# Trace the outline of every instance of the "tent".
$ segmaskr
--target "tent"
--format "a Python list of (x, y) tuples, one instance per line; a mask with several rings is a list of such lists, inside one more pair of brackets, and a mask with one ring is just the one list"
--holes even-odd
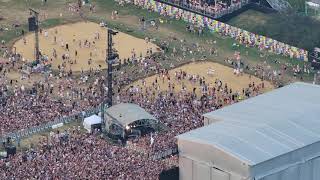
[(97, 116), (98, 115), (93, 115), (91, 116), (90, 116), (84, 119), (83, 126), (88, 132), (91, 132), (93, 126), (101, 124), (101, 117)]

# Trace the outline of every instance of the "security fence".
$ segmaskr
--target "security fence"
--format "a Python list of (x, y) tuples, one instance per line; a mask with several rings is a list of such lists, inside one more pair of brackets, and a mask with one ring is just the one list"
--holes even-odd
[(67, 124), (76, 121), (76, 120), (85, 118), (97, 113), (100, 112), (101, 108), (99, 105), (98, 107), (97, 107), (84, 111), (65, 117), (58, 118), (54, 120), (41, 125), (37, 126), (11, 133), (6, 134), (5, 136), (1, 137), (0, 138), (1, 141), (4, 142), (9, 138), (10, 138), (13, 140), (18, 141), (23, 138), (28, 137), (34, 134), (44, 132), (48, 130), (52, 129), (53, 126), (60, 124)]
[(149, 157), (150, 159), (155, 160), (162, 159), (168, 156), (173, 155), (178, 153), (178, 149), (179, 148), (175, 147), (171, 149), (169, 149), (167, 150), (162, 152), (158, 152), (154, 154)]
[(231, 26), (227, 24), (208, 17), (203, 15), (198, 14), (193, 11), (183, 9), (164, 3), (163, 3), (158, 0), (132, 0), (130, 3), (136, 6), (156, 12), (163, 16), (174, 18), (178, 20), (183, 20), (188, 23), (194, 24), (194, 25), (202, 27), (206, 27), (214, 33), (218, 33), (224, 36), (227, 36), (233, 38), (241, 44), (251, 47), (255, 47), (261, 50), (268, 51), (277, 54), (296, 59), (302, 61), (308, 61), (308, 51), (278, 41), (261, 35), (255, 34), (239, 28)]
[(227, 14), (229, 14), (235, 11), (240, 9), (244, 6), (248, 4), (249, 4), (249, 0), (240, 0), (239, 2), (232, 4), (226, 8), (215, 12), (212, 11), (207, 8), (202, 8), (204, 7), (198, 8), (197, 7), (184, 3), (186, 2), (180, 1), (178, 2), (174, 0), (156, 0), (156, 1), (170, 5), (182, 9), (206, 16), (212, 18), (219, 18)]

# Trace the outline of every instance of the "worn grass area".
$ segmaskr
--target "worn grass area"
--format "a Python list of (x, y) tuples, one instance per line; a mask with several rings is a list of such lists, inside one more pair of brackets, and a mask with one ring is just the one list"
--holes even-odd
[[(184, 22), (162, 17), (155, 13), (147, 11), (131, 5), (127, 5), (123, 7), (118, 6), (113, 0), (93, 0), (92, 2), (97, 6), (96, 13), (90, 13), (87, 6), (84, 11), (86, 19), (95, 22), (107, 21), (108, 26), (118, 29), (120, 31), (125, 32), (136, 37), (143, 38), (147, 36), (156, 39), (155, 43), (159, 44), (162, 41), (166, 41), (170, 42), (171, 47), (177, 47), (181, 43), (172, 40), (173, 35), (179, 40), (183, 39), (186, 40), (185, 46), (193, 46), (194, 44), (198, 44), (206, 48), (210, 48), (211, 45), (206, 44), (206, 40), (215, 40), (218, 44), (214, 46), (218, 51), (218, 56), (211, 56), (207, 53), (202, 54), (206, 55), (208, 59), (211, 59), (216, 62), (223, 63), (226, 58), (233, 56), (235, 50), (240, 51), (245, 62), (250, 65), (253, 65), (260, 62), (270, 62), (271, 67), (278, 68), (278, 64), (273, 64), (274, 60), (277, 60), (281, 62), (289, 62), (293, 64), (297, 63), (302, 64), (302, 62), (265, 52), (266, 56), (261, 58), (261, 53), (258, 49), (241, 46), (236, 49), (232, 49), (232, 44), (236, 43), (233, 39), (206, 32), (201, 37), (187, 32), (185, 30), (186, 23)], [(67, 2), (77, 2), (73, 0), (68, 1), (62, 0), (49, 1), (49, 5), (41, 6), (41, 0), (28, 0), (30, 6), (19, 0), (13, 0), (8, 4), (1, 2), (0, 11), (6, 9), (6, 11), (14, 12), (19, 11), (16, 18), (12, 15), (6, 15), (7, 17), (0, 23), (5, 24), (9, 24), (18, 19), (25, 29), (26, 28), (28, 8), (32, 7), (42, 12), (46, 12), (48, 16), (48, 19), (42, 21), (41, 26), (43, 28), (51, 27), (61, 24), (70, 23), (81, 20), (79, 16), (68, 11), (66, 7)], [(141, 31), (139, 20), (143, 16), (147, 19), (155, 19), (160, 18), (166, 22), (162, 24), (161, 23), (158, 31), (153, 30)], [(0, 33), (0, 39), (5, 39), (10, 46), (15, 39), (19, 38), (19, 33), (16, 33), (16, 30), (12, 29), (12, 30)], [(263, 15), (256, 16), (254, 12), (249, 12), (248, 17), (254, 17), (250, 24), (246, 24), (243, 26), (252, 26), (256, 28), (260, 26), (254, 26), (254, 21), (262, 25), (268, 24), (269, 18), (263, 19)], [(112, 10), (118, 10), (120, 18), (116, 20), (111, 20), (111, 14)], [(195, 55), (191, 56), (188, 56), (189, 60), (193, 59), (199, 59), (202, 55)], [(244, 22), (248, 23), (247, 18), (241, 18), (241, 14), (239, 17), (242, 23)], [(312, 80), (312, 76), (307, 76), (304, 80)], [(292, 74), (288, 74), (287, 79), (291, 79)], [(265, 29), (261, 29), (261, 33), (262, 35)], [(231, 21), (237, 23), (236, 19)], [(241, 23), (238, 25), (241, 27)], [(313, 34), (316, 32), (310, 32)]]
[(290, 14), (277, 14), (279, 13), (266, 14), (253, 10), (249, 10), (230, 20), (228, 23), (229, 24), (249, 31), (275, 39), (297, 47), (302, 48), (309, 50), (313, 50), (314, 47), (320, 47), (320, 21), (310, 17), (302, 16), (298, 15), (294, 13)]
[(35, 147), (39, 144), (40, 141), (46, 141), (49, 136), (50, 132), (55, 132), (59, 131), (62, 132), (66, 130), (80, 127), (80, 129), (82, 132), (86, 132), (82, 125), (79, 121), (74, 121), (74, 122), (66, 124), (65, 123), (62, 127), (46, 131), (46, 132), (35, 134), (31, 136), (21, 139), (19, 148), (17, 142), (14, 142), (14, 144), (18, 147), (18, 151), (28, 149)]

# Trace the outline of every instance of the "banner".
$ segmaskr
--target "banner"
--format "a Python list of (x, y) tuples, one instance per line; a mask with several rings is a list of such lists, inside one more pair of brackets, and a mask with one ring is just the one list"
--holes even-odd
[(264, 36), (259, 35), (240, 29), (204, 16), (185, 10), (152, 0), (133, 0), (134, 5), (160, 13), (160, 15), (167, 16), (177, 19), (181, 19), (189, 23), (191, 23), (197, 26), (207, 27), (207, 28), (214, 33), (218, 33), (225, 36), (228, 36), (236, 40), (241, 44), (247, 45), (251, 47), (257, 47), (261, 50), (266, 50), (273, 53), (278, 54), (303, 61), (308, 61), (308, 51), (292, 46), (283, 43)]

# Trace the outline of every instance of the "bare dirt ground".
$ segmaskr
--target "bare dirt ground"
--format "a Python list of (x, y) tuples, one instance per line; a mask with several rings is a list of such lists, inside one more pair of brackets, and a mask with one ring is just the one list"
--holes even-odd
[[(227, 84), (231, 88), (235, 91), (241, 92), (243, 88), (247, 88), (250, 83), (255, 82), (256, 85), (262, 83), (262, 80), (256, 77), (252, 76), (250, 77), (247, 73), (240, 76), (235, 75), (232, 68), (217, 63), (209, 62), (197, 62), (193, 63), (190, 63), (174, 69), (170, 70), (169, 72), (171, 79), (171, 83), (175, 84), (176, 88), (175, 89), (176, 93), (182, 89), (182, 83), (187, 87), (187, 91), (191, 92), (195, 86), (197, 88), (196, 91), (197, 94), (201, 94), (201, 88), (199, 83), (193, 83), (187, 80), (183, 80), (179, 83), (175, 78), (175, 73), (181, 70), (186, 72), (188, 74), (199, 75), (200, 77), (204, 77), (206, 82), (210, 84), (210, 87), (214, 86), (215, 80), (218, 79)], [(158, 83), (160, 83), (160, 88), (162, 91), (169, 90), (168, 81), (161, 82), (162, 77), (159, 77), (159, 75), (155, 75), (146, 78), (145, 81), (147, 86), (151, 86), (152, 82), (154, 82), (156, 77), (158, 79)], [(274, 88), (272, 84), (267, 81), (263, 81), (265, 86), (264, 92), (272, 90)], [(133, 83), (132, 85), (142, 85), (141, 80), (140, 80)], [(209, 68), (210, 69), (214, 70), (213, 75), (208, 73)]]
[[(71, 61), (76, 60), (76, 64), (68, 63), (67, 68), (70, 68), (74, 71), (86, 71), (90, 69), (102, 68), (106, 68), (106, 64), (105, 62), (107, 39), (106, 28), (100, 27), (98, 24), (90, 22), (79, 22), (79, 23), (64, 25), (44, 30), (43, 30), (39, 37), (40, 43), (40, 50), (42, 54), (48, 56), (49, 62), (51, 62), (53, 69), (57, 69), (63, 62), (62, 57), (63, 54), (68, 54)], [(119, 32), (114, 38), (115, 47), (119, 54), (120, 59), (128, 58), (132, 56), (133, 49), (137, 56), (145, 56), (148, 49), (152, 48), (152, 52), (156, 52), (158, 48), (155, 44), (146, 42), (144, 39), (140, 39), (121, 32)], [(16, 47), (18, 53), (22, 54), (26, 61), (34, 61), (34, 43), (35, 39), (34, 34), (29, 34), (25, 37), (26, 41), (25, 45), (23, 39), (18, 40), (12, 48)], [(91, 44), (90, 47), (85, 47), (83, 43), (87, 40)], [(53, 49), (55, 49), (57, 53), (57, 59), (53, 58)], [(95, 40), (96, 35), (99, 34), (100, 38)], [(67, 43), (69, 47), (69, 52), (65, 47)], [(87, 63), (90, 58), (92, 59), (90, 65)], [(45, 36), (45, 31), (47, 31), (49, 35)], [(80, 49), (80, 45), (79, 47), (80, 40), (82, 44)], [(77, 58), (75, 55), (75, 51), (77, 51)], [(56, 44), (54, 40), (56, 36)], [(52, 58), (52, 63), (50, 60)]]

